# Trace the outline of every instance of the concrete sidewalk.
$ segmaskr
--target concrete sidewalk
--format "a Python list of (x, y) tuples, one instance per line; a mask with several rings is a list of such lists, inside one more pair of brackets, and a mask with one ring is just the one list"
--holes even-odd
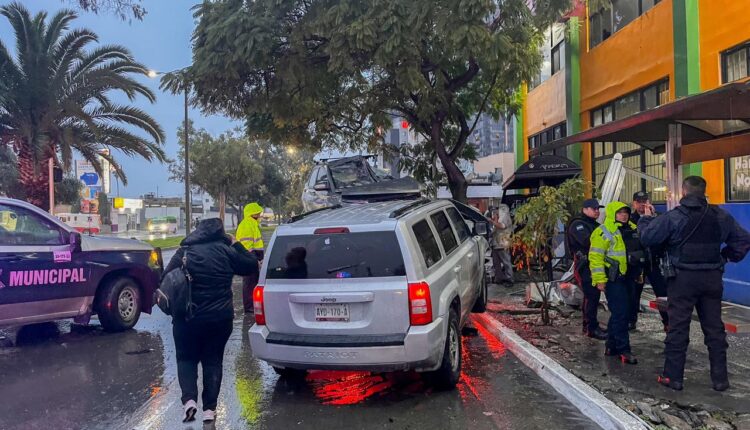
[[(529, 309), (523, 303), (523, 294), (511, 294), (515, 290), (493, 285), (490, 288), (490, 315), (511, 329), (624, 409), (630, 410), (654, 426), (677, 429), (705, 428), (750, 430), (750, 333), (727, 336), (730, 346), (728, 353), (731, 388), (727, 392), (719, 393), (712, 390), (709, 374), (707, 354), (699, 324), (695, 321), (691, 328), (691, 338), (685, 375), (685, 391), (677, 392), (657, 384), (656, 379), (663, 365), (663, 346), (664, 334), (658, 314), (649, 312), (640, 314), (637, 332), (631, 332), (632, 350), (640, 361), (636, 366), (626, 365), (613, 358), (604, 356), (604, 343), (581, 335), (581, 315), (578, 310), (566, 309), (554, 313), (553, 326), (542, 326), (538, 314), (529, 315)], [(600, 323), (606, 324), (608, 313), (602, 309), (599, 314)]]

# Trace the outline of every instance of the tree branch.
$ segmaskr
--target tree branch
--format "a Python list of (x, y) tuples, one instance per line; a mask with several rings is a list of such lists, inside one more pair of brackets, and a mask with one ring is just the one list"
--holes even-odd
[[(478, 73), (480, 69), (478, 64), (474, 58), (469, 58), (469, 66), (467, 71), (455, 78), (448, 81), (445, 87), (449, 92), (455, 92), (469, 83)], [(444, 73), (447, 79), (447, 73)]]

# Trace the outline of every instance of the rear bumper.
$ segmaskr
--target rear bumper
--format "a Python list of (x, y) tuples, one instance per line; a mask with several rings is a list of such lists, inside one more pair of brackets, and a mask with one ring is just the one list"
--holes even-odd
[[(405, 336), (393, 336), (384, 340), (383, 345), (367, 346), (355, 346), (363, 338), (359, 336), (319, 336), (330, 341), (325, 344), (334, 345), (338, 344), (347, 346), (320, 346), (323, 342), (309, 342), (312, 336), (300, 336), (296, 340), (294, 335), (271, 334), (266, 326), (253, 325), (249, 331), (249, 339), (254, 356), (278, 367), (301, 369), (354, 370), (389, 371), (406, 370), (431, 371), (439, 367), (444, 349), (446, 326), (444, 318), (440, 317), (427, 326), (412, 326)], [(375, 345), (374, 339), (367, 339), (366, 345)], [(395, 340), (402, 338), (403, 342)]]

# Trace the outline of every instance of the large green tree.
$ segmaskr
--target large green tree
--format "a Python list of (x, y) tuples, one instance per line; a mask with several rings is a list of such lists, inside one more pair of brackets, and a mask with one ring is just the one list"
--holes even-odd
[(195, 8), (198, 24), (194, 33), (194, 65), (190, 68), (198, 102), (208, 111), (218, 111), (246, 120), (250, 133), (307, 147), (373, 145), (382, 140), (380, 131), (389, 126), (393, 114), (407, 122), (429, 142), (425, 150), (434, 152), (443, 169), (455, 199), (466, 200), (467, 183), (456, 162), (465, 155), (467, 139), (476, 123), (470, 119), (482, 111), (495, 115), (513, 110), (516, 89), (539, 70), (541, 59), (538, 48), (544, 29), (570, 7), (571, 0), (320, 0), (210, 0)]
[[(16, 2), (0, 8), (0, 14), (10, 22), (16, 37), (15, 57), (0, 41), (0, 131), (0, 146), (12, 147), (18, 159), (19, 180), (28, 200), (42, 207), (47, 207), (46, 190), (48, 175), (47, 163), (50, 157), (69, 171), (75, 151), (91, 162), (101, 174), (99, 151), (107, 147), (129, 156), (140, 156), (148, 160), (166, 161), (162, 146), (164, 134), (158, 123), (144, 111), (130, 105), (112, 102), (111, 95), (117, 92), (125, 94), (131, 101), (140, 95), (152, 102), (156, 99), (152, 91), (134, 79), (134, 75), (148, 75), (148, 69), (136, 61), (125, 47), (114, 45), (94, 45), (99, 39), (91, 30), (69, 28), (76, 16), (74, 12), (63, 10), (49, 18), (44, 11), (32, 16), (22, 4)], [(117, 176), (126, 184), (126, 175), (112, 155), (101, 155), (109, 161)]]

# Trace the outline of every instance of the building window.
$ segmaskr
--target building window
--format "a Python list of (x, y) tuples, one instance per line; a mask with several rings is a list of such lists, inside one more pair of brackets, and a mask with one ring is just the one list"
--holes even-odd
[[(534, 149), (545, 144), (550, 143), (567, 136), (567, 127), (565, 121), (556, 125), (546, 129), (528, 138), (529, 150)], [(565, 157), (567, 156), (567, 148), (558, 148), (554, 150), (542, 153), (542, 155), (557, 155)]]
[(538, 74), (534, 76), (529, 84), (529, 88), (532, 89), (549, 79), (551, 76), (565, 68), (565, 24), (555, 23), (544, 31), (544, 40), (540, 48), (542, 56), (542, 65)]
[(589, 22), (589, 37), (590, 49), (598, 45), (608, 38), (615, 32), (621, 29), (657, 4), (661, 0), (613, 0), (610, 8), (604, 9), (590, 15)]
[(750, 42), (748, 42), (743, 45), (724, 52), (722, 55), (722, 76), (724, 83), (727, 83), (739, 80), (749, 76), (750, 66)]
[[(665, 179), (665, 160), (664, 155), (658, 155), (632, 142), (593, 142), (592, 176), (597, 186), (601, 185), (614, 153), (622, 153), (624, 166), (642, 172), (659, 179)], [(597, 126), (628, 117), (641, 111), (653, 108), (668, 102), (669, 98), (669, 80), (664, 80), (627, 94), (591, 112), (591, 126)], [(657, 202), (666, 201), (665, 189), (654, 182), (628, 175), (625, 179), (620, 196), (621, 200), (628, 201), (636, 191), (645, 190), (651, 194), (653, 201)]]

